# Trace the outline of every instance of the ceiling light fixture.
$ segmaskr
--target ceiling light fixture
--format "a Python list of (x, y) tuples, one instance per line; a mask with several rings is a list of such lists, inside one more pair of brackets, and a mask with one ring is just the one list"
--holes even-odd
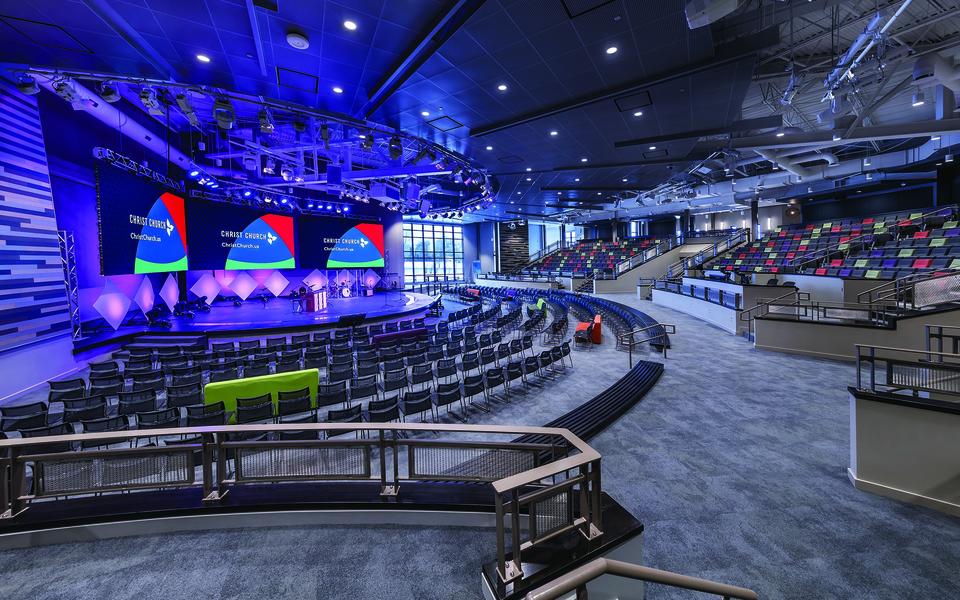
[(650, 151), (656, 150), (656, 146), (652, 145), (648, 147), (648, 150), (652, 150)]
[(488, 145), (485, 149), (488, 151), (492, 151), (493, 149), (493, 147)]
[(204, 54), (197, 54), (196, 57), (197, 60), (202, 63), (210, 63), (211, 61), (210, 57)]
[(502, 92), (506, 91), (508, 88), (506, 84), (500, 83), (497, 87), (498, 90)]
[(588, 158), (584, 157), (583, 156), (580, 160), (580, 162), (584, 163), (588, 162)]
[(526, 167), (525, 171), (527, 172), (531, 172), (532, 170), (532, 168), (530, 167)]
[(643, 115), (643, 111), (637, 111), (633, 113), (634, 118), (635, 117), (639, 117)]
[(619, 49), (615, 46), (608, 46), (605, 51), (607, 55), (612, 55), (617, 53)]
[(338, 86), (334, 86), (332, 89), (332, 91), (336, 94), (341, 94), (343, 93), (343, 89), (342, 88)]
[(425, 117), (426, 117), (430, 116), (430, 112), (425, 110), (423, 111), (421, 111), (421, 115)]
[(558, 135), (558, 131), (554, 130), (551, 130), (549, 133), (550, 136), (556, 136)]
[(353, 31), (357, 30), (357, 23), (351, 20), (345, 20), (343, 23), (343, 27), (349, 31)]

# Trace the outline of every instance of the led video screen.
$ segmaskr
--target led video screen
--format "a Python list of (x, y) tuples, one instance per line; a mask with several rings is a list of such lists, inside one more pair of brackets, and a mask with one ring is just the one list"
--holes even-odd
[(275, 214), (250, 208), (227, 204), (193, 200), (187, 206), (187, 220), (191, 225), (188, 240), (190, 247), (189, 268), (195, 270), (289, 269), (297, 267), (294, 222), (293, 216)]
[(188, 241), (183, 198), (155, 182), (130, 172), (107, 166), (98, 166), (96, 174), (101, 274), (106, 275), (141, 274), (188, 270)]
[(299, 267), (304, 268), (339, 269), (384, 267), (384, 235), (382, 224), (360, 223), (343, 219), (318, 216), (301, 216), (298, 221)]

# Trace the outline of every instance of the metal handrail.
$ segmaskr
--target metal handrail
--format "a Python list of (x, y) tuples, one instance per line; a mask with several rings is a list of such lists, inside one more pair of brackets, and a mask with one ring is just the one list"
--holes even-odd
[(588, 583), (604, 575), (610, 575), (691, 590), (728, 598), (743, 600), (758, 600), (758, 595), (749, 589), (626, 562), (605, 558), (597, 558), (574, 570), (562, 575), (525, 595), (525, 600), (554, 600), (576, 590), (579, 599), (581, 590), (585, 592)]
[[(201, 487), (203, 502), (219, 502), (232, 486), (254, 481), (349, 480), (378, 480), (372, 469), (379, 463), (380, 495), (395, 496), (401, 481), (441, 479), (492, 484), (496, 509), (498, 571), (505, 582), (522, 576), (521, 552), (561, 533), (577, 529), (589, 540), (601, 535), (600, 454), (567, 429), (544, 427), (422, 423), (271, 423), (95, 432), (0, 440), (0, 450), (8, 454), (3, 460), (11, 474), (0, 482), (0, 519), (14, 519), (28, 508), (32, 498), (180, 487)], [(98, 482), (80, 488), (52, 489), (44, 495), (26, 488), (27, 465), (33, 463), (36, 478), (47, 462), (88, 464), (90, 460), (126, 459), (166, 454), (179, 455), (201, 453), (201, 479), (194, 476), (194, 466), (181, 467), (188, 474), (157, 480), (145, 479), (141, 469), (133, 479), (114, 478), (108, 486)], [(309, 477), (275, 470), (252, 478), (228, 477), (228, 462), (233, 459), (235, 474), (239, 474), (241, 451), (301, 449), (308, 448), (351, 448), (362, 453), (360, 473), (318, 473)], [(491, 452), (510, 450), (534, 454), (531, 464), (517, 463), (522, 470), (493, 481), (489, 476), (467, 472), (440, 473), (414, 473), (414, 447), (489, 448)], [(533, 510), (540, 497), (574, 494), (580, 494), (579, 514), (548, 532), (527, 531), (527, 540), (521, 540), (520, 514), (523, 506)], [(547, 435), (556, 442), (537, 445), (497, 441), (413, 440), (396, 435), (401, 432), (438, 432), (456, 433), (488, 433), (496, 435)], [(271, 432), (340, 431), (344, 429), (372, 435), (356, 439), (258, 440), (231, 439), (229, 435)], [(120, 441), (171, 438), (197, 438), (197, 443), (153, 446), (108, 447)], [(50, 445), (83, 443), (108, 449), (83, 449), (50, 453)], [(397, 463), (400, 449), (407, 449), (411, 468), (404, 478)], [(511, 516), (512, 553), (508, 562), (504, 540), (507, 533), (504, 515)], [(478, 468), (483, 466), (482, 457), (478, 457)], [(541, 464), (543, 455), (551, 462)]]
[[(628, 349), (629, 357), (629, 365), (631, 369), (633, 366), (632, 356), (634, 348), (639, 344), (644, 343), (663, 338), (667, 334), (676, 334), (676, 328), (675, 324), (657, 323), (652, 325), (636, 329), (618, 336), (618, 344)], [(639, 340), (635, 339), (636, 334), (642, 334), (658, 328), (663, 330), (658, 333)], [(667, 357), (667, 344), (664, 343), (661, 348), (664, 359)]]
[[(885, 383), (879, 384), (891, 391), (911, 390), (916, 398), (922, 392), (932, 392), (956, 396), (960, 395), (960, 355), (955, 353), (933, 351), (929, 349), (920, 350), (861, 344), (855, 344), (856, 368), (856, 388), (877, 392), (877, 363), (882, 362), (885, 366)], [(918, 357), (915, 359), (891, 356), (877, 356), (877, 351)], [(865, 369), (869, 375), (869, 387), (864, 387), (863, 377)]]
[(522, 266), (510, 273), (512, 274), (519, 273), (528, 268), (535, 263), (552, 253), (565, 248), (566, 246), (563, 240), (559, 240), (551, 244), (531, 255), (528, 255), (528, 261)]
[(858, 302), (864, 302), (863, 298), (866, 297), (866, 302), (873, 304), (877, 302), (890, 301), (898, 305), (903, 302), (905, 308), (916, 308), (914, 292), (917, 284), (942, 278), (954, 276), (960, 271), (949, 269), (932, 273), (914, 273), (874, 287), (859, 293), (857, 297)]
[(693, 266), (698, 266), (704, 264), (711, 259), (745, 241), (750, 230), (741, 228), (736, 230), (725, 238), (702, 250), (693, 256), (682, 258), (669, 266), (662, 280), (673, 279)]
[(684, 242), (683, 236), (672, 236), (661, 241), (653, 248), (647, 250), (635, 256), (627, 258), (616, 265), (614, 269), (614, 279), (630, 270), (664, 254), (683, 244)]

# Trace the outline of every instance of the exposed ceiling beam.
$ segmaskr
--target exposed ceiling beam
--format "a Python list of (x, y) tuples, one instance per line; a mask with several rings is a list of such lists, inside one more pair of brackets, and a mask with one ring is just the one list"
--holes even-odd
[(105, 0), (83, 0), (84, 4), (138, 53), (158, 72), (161, 77), (176, 81), (176, 71), (172, 65), (164, 59), (162, 55), (153, 48), (148, 41)]
[(362, 116), (367, 119), (429, 58), (484, 4), (484, 0), (458, 0), (446, 13), (441, 16), (426, 35), (410, 50), (406, 54), (399, 64), (380, 81), (361, 110)]
[(576, 186), (544, 186), (539, 189), (542, 191), (587, 192), (636, 192), (639, 188), (636, 186)]
[(734, 122), (728, 127), (687, 131), (658, 136), (619, 141), (614, 143), (615, 148), (623, 148), (652, 143), (659, 143), (711, 136), (766, 129), (776, 129), (782, 127), (783, 119), (781, 114), (743, 120)]
[(250, 24), (251, 32), (254, 42), (255, 50), (262, 77), (267, 75), (263, 46), (253, 0), (245, 0), (246, 8)]
[(551, 105), (504, 120), (479, 126), (471, 131), (471, 136), (479, 137), (579, 108), (592, 104), (630, 94), (640, 89), (654, 86), (709, 71), (754, 55), (760, 50), (780, 43), (779, 27), (770, 27), (718, 49), (717, 56), (712, 58), (628, 83), (623, 85), (578, 97), (572, 100)]

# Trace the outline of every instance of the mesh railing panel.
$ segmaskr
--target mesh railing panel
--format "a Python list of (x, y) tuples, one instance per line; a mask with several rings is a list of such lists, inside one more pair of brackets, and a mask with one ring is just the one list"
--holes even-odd
[(95, 492), (122, 489), (167, 487), (189, 485), (194, 482), (194, 465), (191, 451), (178, 450), (170, 453), (154, 453), (147, 455), (131, 456), (49, 459), (37, 461), (35, 467), (37, 474), (37, 496), (48, 496)]
[(572, 495), (571, 488), (561, 490), (556, 494), (536, 502), (532, 502), (529, 507), (530, 512), (534, 515), (535, 530), (531, 531), (531, 541), (535, 542), (539, 539), (565, 528), (572, 526), (574, 522)]
[(434, 479), (494, 481), (535, 468), (537, 451), (526, 449), (519, 449), (419, 446), (412, 446), (411, 450), (409, 478), (414, 479)]
[(933, 366), (912, 364), (890, 363), (887, 378), (887, 385), (892, 387), (936, 391), (954, 394), (960, 394), (960, 370), (956, 369), (941, 368)]
[(371, 477), (369, 446), (321, 447), (306, 447), (265, 448), (236, 448), (236, 481), (268, 481), (282, 479), (365, 479)]
[(943, 303), (960, 301), (960, 274), (945, 276), (918, 282), (914, 286), (914, 304), (919, 308)]

